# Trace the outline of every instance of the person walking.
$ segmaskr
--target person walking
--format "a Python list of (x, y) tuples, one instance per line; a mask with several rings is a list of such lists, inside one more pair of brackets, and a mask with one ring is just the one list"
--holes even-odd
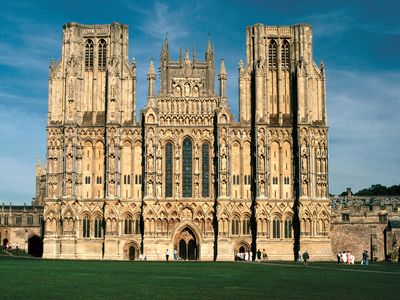
[(174, 259), (176, 262), (177, 258), (177, 249), (174, 249), (173, 256), (174, 254)]
[(303, 266), (306, 267), (308, 266), (309, 255), (307, 251), (307, 250), (303, 253), (302, 258), (303, 256)]
[(166, 256), (166, 261), (169, 261), (169, 250), (167, 249), (165, 254)]

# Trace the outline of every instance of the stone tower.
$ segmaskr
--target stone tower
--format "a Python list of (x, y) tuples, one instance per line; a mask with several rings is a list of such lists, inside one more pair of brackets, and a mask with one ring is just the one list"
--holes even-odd
[[(136, 124), (135, 117), (136, 72), (135, 63), (128, 63), (128, 26), (115, 23), (108, 25), (85, 25), (69, 23), (63, 26), (62, 55), (59, 63), (51, 62), (49, 81), (49, 107), (47, 133), (47, 194), (45, 199), (46, 223), (46, 234), (44, 242), (44, 257), (74, 257), (78, 251), (76, 243), (77, 234), (83, 227), (96, 231), (96, 236), (102, 236), (103, 225), (110, 201), (120, 196), (121, 189), (117, 188), (121, 180), (119, 166), (121, 160), (119, 143), (123, 129), (127, 126), (131, 128)], [(83, 244), (79, 246), (86, 257), (101, 257), (105, 250), (103, 241), (99, 240), (86, 249)], [(90, 219), (97, 220), (93, 223)]]
[[(326, 112), (325, 72), (323, 63), (318, 67), (312, 59), (312, 33), (311, 26), (304, 24), (289, 26), (268, 26), (257, 24), (246, 29), (246, 66), (241, 62), (239, 66), (240, 104), (240, 124), (250, 124), (253, 132), (253, 153), (257, 153), (252, 164), (256, 167), (252, 171), (255, 181), (254, 200), (257, 208), (254, 213), (257, 220), (257, 247), (268, 247), (273, 254), (279, 252), (288, 254), (292, 252), (292, 242), (284, 249), (285, 241), (279, 244), (268, 242), (268, 238), (293, 238), (301, 240), (301, 250), (305, 247), (320, 256), (330, 255), (330, 239), (328, 235), (330, 220), (330, 213), (328, 193), (328, 132)], [(270, 220), (265, 223), (261, 220), (265, 214)], [(272, 233), (270, 237), (263, 233), (268, 232)], [(272, 230), (268, 230), (268, 225), (272, 225)]]

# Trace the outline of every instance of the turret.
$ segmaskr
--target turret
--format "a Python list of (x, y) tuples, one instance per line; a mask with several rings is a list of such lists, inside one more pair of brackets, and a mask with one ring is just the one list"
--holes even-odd
[(218, 78), (220, 82), (220, 97), (225, 99), (226, 97), (226, 86), (227, 74), (224, 63), (224, 59), (221, 60), (220, 70), (218, 76)]
[(154, 67), (153, 60), (151, 60), (147, 77), (148, 81), (148, 97), (154, 97), (155, 95), (155, 89), (156, 75)]

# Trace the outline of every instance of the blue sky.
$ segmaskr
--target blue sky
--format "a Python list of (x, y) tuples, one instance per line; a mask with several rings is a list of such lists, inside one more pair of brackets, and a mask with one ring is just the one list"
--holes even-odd
[(288, 25), (303, 22), (313, 25), (314, 60), (318, 65), (323, 59), (327, 72), (327, 95), (330, 146), (329, 150), (330, 192), (336, 194), (350, 187), (356, 190), (378, 183), (389, 185), (400, 184), (399, 128), (400, 124), (400, 4), (396, 1), (216, 1), (130, 1), (126, 0), (104, 1), (13, 1), (3, 0), (0, 4), (0, 138), (2, 146), (0, 150), (0, 202), (19, 204), (30, 202), (35, 190), (35, 166), (38, 154), (45, 158), (47, 103), (48, 66), (52, 58), (59, 59), (61, 52), (62, 24), (69, 22), (104, 24), (116, 21), (129, 25), (129, 57), (137, 60), (138, 73), (137, 110), (145, 105), (147, 88), (146, 75), (150, 59), (154, 58), (158, 66), (161, 44), (167, 32), (170, 44), (171, 56), (177, 58), (180, 48), (196, 49), (198, 58), (204, 55), (208, 33), (215, 44), (217, 67), (221, 58), (224, 58), (228, 76), (228, 95), (230, 106), (237, 118), (238, 112), (237, 65), (240, 59), (245, 60), (245, 27), (257, 23), (272, 25)]

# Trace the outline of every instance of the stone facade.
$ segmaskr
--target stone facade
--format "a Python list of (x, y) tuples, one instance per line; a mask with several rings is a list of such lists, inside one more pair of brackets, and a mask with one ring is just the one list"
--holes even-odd
[[(400, 220), (400, 196), (395, 196), (391, 197), (387, 196), (353, 196), (350, 190), (348, 196), (338, 196), (332, 197), (332, 218), (331, 222), (332, 244), (332, 250), (334, 254), (340, 251), (351, 251), (357, 260), (362, 260), (362, 251), (367, 250), (370, 256), (375, 258), (380, 261), (385, 259), (385, 230), (390, 220)], [(386, 249), (386, 254), (393, 251), (392, 246), (393, 234), (400, 242), (400, 234), (397, 229), (392, 232), (387, 234)]]
[(136, 67), (134, 61), (128, 63), (128, 27), (117, 23), (106, 25), (85, 25), (70, 23), (63, 26), (62, 57), (57, 63), (51, 61), (49, 81), (49, 103), (47, 133), (47, 176), (44, 209), (45, 227), (44, 258), (136, 259), (140, 253), (153, 260), (164, 259), (166, 250), (177, 249), (178, 255), (185, 259), (212, 260), (232, 260), (237, 251), (249, 251), (251, 246), (267, 250), (270, 259), (293, 260), (295, 237), (301, 238), (301, 249), (310, 251), (314, 260), (331, 259), (330, 208), (328, 194), (328, 137), (324, 65), (318, 66), (312, 60), (312, 34), (310, 25), (278, 26), (253, 25), (246, 29), (246, 64), (239, 62), (239, 121), (235, 122), (226, 97), (226, 72), (223, 59), (218, 73), (219, 93), (215, 93), (215, 74), (214, 47), (208, 42), (204, 60), (198, 59), (196, 53), (181, 52), (177, 61), (171, 61), (167, 39), (162, 46), (160, 64), (160, 88), (157, 94), (154, 62), (149, 67), (147, 104), (140, 113), (140, 120), (136, 120)]

